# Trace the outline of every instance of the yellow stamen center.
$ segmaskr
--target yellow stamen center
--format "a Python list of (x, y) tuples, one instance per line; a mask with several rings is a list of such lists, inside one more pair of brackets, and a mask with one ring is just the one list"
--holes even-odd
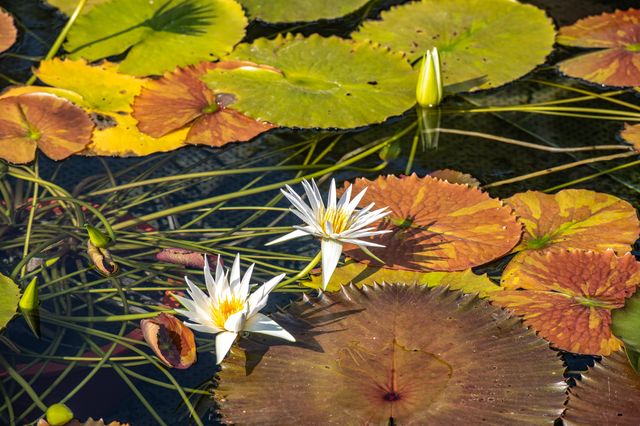
[(333, 232), (337, 234), (342, 232), (346, 230), (350, 227), (351, 223), (350, 219), (350, 215), (347, 215), (343, 209), (337, 209), (332, 208), (325, 210), (321, 210), (318, 215), (318, 220), (324, 232), (327, 233), (326, 225), (328, 221), (331, 225)]
[(244, 307), (244, 301), (234, 297), (226, 299), (222, 300), (218, 305), (213, 307), (211, 312), (212, 318), (216, 326), (220, 328), (224, 328), (225, 323), (230, 316), (236, 313), (241, 311)]

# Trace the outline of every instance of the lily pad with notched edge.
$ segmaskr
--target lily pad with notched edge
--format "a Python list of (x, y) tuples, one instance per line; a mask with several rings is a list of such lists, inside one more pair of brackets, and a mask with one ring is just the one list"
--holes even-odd
[(476, 424), (488, 419), (496, 425), (553, 423), (563, 410), (566, 397), (562, 363), (549, 346), (504, 311), (472, 296), (439, 288), (410, 285), (379, 285), (358, 289), (348, 286), (339, 294), (325, 293), (318, 299), (305, 299), (273, 318), (298, 339), (295, 345), (261, 337), (240, 340), (241, 348), (232, 348), (231, 354), (223, 363), (214, 397), (219, 405), (222, 421), (228, 424), (262, 424), (266, 425), (293, 424)]
[(544, 62), (546, 57), (552, 51), (555, 35), (553, 23), (541, 9), (511, 0), (423, 0), (394, 7), (381, 14), (381, 19), (365, 21), (358, 31), (351, 35), (355, 40), (373, 40), (408, 55), (412, 62), (422, 57), (429, 48), (437, 47), (441, 57), (443, 81), (445, 86), (467, 82), (465, 90), (494, 88), (519, 78)]
[(196, 66), (178, 69), (158, 80), (149, 80), (142, 88), (141, 94), (135, 98), (133, 117), (138, 120), (138, 129), (154, 137), (160, 137), (189, 125), (189, 131), (186, 138), (186, 143), (195, 144), (205, 144), (211, 146), (220, 147), (230, 142), (250, 140), (259, 134), (275, 127), (271, 124), (254, 120), (230, 108), (228, 104), (232, 104), (234, 99), (232, 95), (216, 95), (199, 78), (209, 70), (219, 68), (232, 69), (244, 66), (257, 66), (253, 63), (234, 61), (225, 61), (217, 63), (204, 62)]
[(634, 9), (623, 11), (617, 11), (589, 17), (582, 19), (571, 25), (561, 28), (557, 38), (557, 42), (564, 45), (587, 48), (599, 48), (599, 50), (585, 54), (560, 62), (559, 69), (565, 74), (592, 82), (612, 86), (640, 86), (640, 10)]
[(322, 19), (334, 19), (339, 18), (357, 10), (369, 2), (369, 0), (239, 0), (239, 3), (243, 5), (247, 10), (250, 17), (266, 22), (273, 23), (306, 22), (314, 21)]
[(14, 24), (14, 21), (11, 15), (7, 13), (4, 9), (0, 8), (0, 53), (8, 49), (15, 43), (17, 36), (17, 30)]
[(247, 21), (240, 5), (233, 0), (113, 0), (96, 6), (86, 14), (81, 15), (70, 31), (64, 46), (72, 59), (84, 58), (93, 61), (127, 52), (126, 57), (119, 65), (119, 70), (125, 73), (139, 76), (164, 73), (172, 70), (177, 66), (185, 66), (222, 56), (230, 51), (244, 36), (244, 31)]
[(595, 366), (582, 375), (582, 380), (578, 380), (576, 386), (571, 388), (566, 410), (562, 417), (565, 425), (570, 426), (595, 425), (625, 425), (634, 426), (640, 424), (640, 378), (630, 366), (623, 352), (618, 352), (600, 362), (596, 362)]
[(0, 273), (0, 330), (3, 330), (16, 313), (16, 309), (20, 299), (20, 292), (19, 288), (15, 283), (15, 282), (8, 277)]
[(212, 70), (202, 78), (216, 93), (231, 93), (237, 98), (233, 108), (255, 119), (289, 127), (310, 128), (351, 128), (384, 121), (388, 117), (401, 114), (415, 104), (416, 74), (403, 56), (368, 43), (356, 43), (336, 37), (325, 38), (315, 34), (305, 38), (301, 36), (279, 36), (272, 41), (262, 37), (251, 44), (240, 44), (228, 58), (274, 67), (269, 69), (243, 67), (230, 70), (218, 69)]
[(612, 250), (601, 252), (556, 249), (552, 251), (530, 253), (519, 262), (511, 262), (503, 272), (502, 284), (506, 291), (492, 293), (489, 297), (501, 306), (511, 309), (517, 314), (523, 316), (526, 323), (559, 349), (582, 354), (607, 355), (620, 349), (622, 342), (611, 333), (611, 310), (624, 306), (625, 300), (635, 292), (640, 282), (640, 264), (630, 252), (618, 258)]
[(0, 110), (4, 112), (0, 117), (0, 158), (12, 163), (23, 164), (34, 160), (37, 147), (52, 160), (61, 160), (81, 151), (89, 144), (94, 125), (85, 111), (65, 99), (46, 93), (32, 93), (0, 99)]
[(372, 181), (362, 178), (356, 179), (352, 193), (358, 193), (367, 186), (367, 190), (358, 207), (363, 208), (373, 202), (377, 208), (388, 206), (391, 211), (390, 215), (371, 225), (379, 229), (385, 229), (393, 231), (367, 239), (383, 246), (383, 248), (371, 247), (371, 251), (386, 264), (381, 265), (356, 246), (345, 244), (345, 255), (362, 262), (394, 269), (421, 271), (458, 271), (487, 263), (506, 254), (518, 243), (522, 230), (511, 208), (476, 188), (472, 188), (467, 185), (454, 184), (428, 176), (421, 178), (414, 174), (405, 177), (381, 176)]
[(144, 338), (147, 343), (158, 357), (165, 365), (179, 369), (185, 369), (190, 367), (196, 360), (196, 346), (193, 332), (180, 321), (172, 315), (162, 313), (154, 318), (141, 320), (140, 325)]
[(446, 181), (450, 183), (467, 185), (474, 188), (480, 188), (480, 182), (475, 178), (469, 174), (463, 173), (455, 170), (447, 169), (442, 169), (440, 170), (436, 170), (428, 173), (429, 176), (442, 180)]
[[(481, 297), (487, 297), (490, 293), (503, 290), (503, 288), (493, 283), (486, 274), (476, 275), (469, 269), (458, 272), (422, 272), (393, 270), (384, 268), (368, 266), (364, 264), (352, 261), (348, 261), (345, 265), (337, 268), (334, 272), (325, 290), (331, 292), (338, 291), (345, 285), (352, 284), (359, 288), (365, 285), (371, 286), (376, 283), (380, 284), (385, 283), (391, 284), (398, 283), (425, 285), (429, 287), (444, 286), (452, 290), (460, 290), (466, 293), (477, 293)], [(321, 275), (311, 275), (310, 280), (301, 282), (303, 285), (313, 288), (322, 288)]]

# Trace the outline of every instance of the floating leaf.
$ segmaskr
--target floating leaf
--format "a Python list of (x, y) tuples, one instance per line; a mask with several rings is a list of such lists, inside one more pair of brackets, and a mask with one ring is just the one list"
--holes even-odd
[(492, 300), (524, 317), (525, 322), (556, 347), (570, 352), (586, 354), (607, 355), (620, 349), (621, 343), (611, 332), (611, 310), (624, 306), (626, 298), (632, 295), (640, 283), (640, 264), (630, 252), (618, 258), (611, 249), (605, 252), (554, 250), (545, 252), (535, 252), (523, 257), (521, 262), (511, 262), (503, 272), (502, 283), (506, 290), (490, 294)]
[[(78, 0), (46, 0), (47, 3), (59, 9), (63, 13), (67, 15), (71, 15), (75, 9), (78, 3)], [(82, 10), (82, 13), (86, 13), (94, 7), (110, 0), (87, 0)]]
[(640, 292), (636, 292), (632, 297), (627, 300), (623, 309), (617, 309), (612, 311), (612, 323), (611, 328), (614, 334), (624, 342), (625, 350), (634, 369), (640, 374), (640, 366), (639, 362), (640, 354)]
[(81, 151), (89, 144), (94, 125), (89, 117), (84, 111), (65, 99), (46, 93), (34, 93), (0, 99), (0, 108), (3, 112), (0, 118), (0, 157), (12, 163), (28, 163), (35, 158), (36, 148), (40, 149), (45, 155), (54, 160), (61, 160)]
[(525, 251), (555, 248), (597, 250), (605, 250), (610, 248), (620, 253), (628, 252), (640, 233), (640, 224), (635, 210), (631, 204), (612, 195), (579, 189), (569, 189), (553, 194), (531, 191), (516, 194), (504, 201), (514, 209), (519, 219), (524, 225), (524, 234), (521, 242), (513, 251)]
[(620, 135), (625, 141), (630, 143), (633, 147), (636, 152), (640, 153), (640, 125), (635, 125), (625, 124), (625, 128)]
[(275, 126), (257, 121), (227, 107), (228, 103), (234, 99), (231, 95), (215, 95), (199, 78), (209, 70), (219, 68), (232, 69), (255, 64), (236, 61), (225, 61), (216, 63), (206, 62), (196, 66), (178, 69), (158, 80), (151, 80), (144, 85), (140, 95), (135, 99), (133, 116), (138, 120), (138, 129), (154, 137), (160, 137), (191, 124), (186, 140), (187, 143), (208, 145), (218, 147), (234, 141), (246, 141)]
[(467, 174), (457, 171), (449, 169), (442, 169), (440, 170), (436, 170), (428, 173), (429, 176), (455, 184), (462, 184), (467, 185), (474, 188), (480, 188), (480, 182), (475, 178), (469, 174)]
[(605, 50), (599, 50), (585, 54), (560, 62), (559, 67), (562, 72), (570, 76), (584, 79), (591, 82), (613, 86), (640, 86), (640, 10), (630, 9), (625, 11), (617, 11), (589, 17), (580, 20), (573, 24), (560, 29), (557, 39), (558, 44), (587, 48), (600, 48)]
[[(70, 422), (65, 424), (64, 426), (129, 426), (129, 423), (121, 423), (116, 421), (112, 421), (107, 423), (102, 419), (95, 420), (89, 416), (89, 419), (84, 422), (75, 419)], [(36, 426), (52, 426), (47, 421), (43, 419), (39, 419)]]
[(109, 277), (117, 274), (120, 269), (113, 259), (108, 249), (95, 247), (91, 242), (92, 241), (87, 241), (88, 248), (87, 249), (87, 253), (89, 257), (99, 273), (107, 277)]
[(196, 360), (196, 346), (193, 332), (180, 321), (172, 315), (162, 313), (154, 318), (141, 320), (140, 325), (146, 342), (162, 362), (168, 366), (180, 369), (185, 369), (190, 367)]
[(640, 378), (629, 365), (623, 352), (618, 352), (609, 357), (605, 358), (586, 373), (582, 377), (570, 391), (566, 410), (562, 417), (565, 425), (569, 426), (588, 425), (635, 425), (640, 424)]
[(369, 2), (369, 0), (322, 0), (318, 1), (308, 0), (239, 0), (239, 3), (243, 5), (247, 10), (250, 17), (267, 22), (274, 23), (305, 22), (314, 21), (322, 19), (332, 19), (339, 18), (357, 10)]
[[(487, 297), (491, 292), (504, 290), (503, 288), (493, 283), (486, 274), (476, 275), (469, 269), (459, 272), (423, 272), (390, 270), (385, 268), (373, 267), (360, 263), (349, 261), (343, 266), (337, 268), (332, 275), (325, 291), (333, 292), (341, 289), (343, 285), (352, 284), (360, 288), (364, 285), (373, 286), (371, 285), (386, 283), (390, 284), (401, 283), (419, 285), (425, 285), (429, 287), (444, 286), (452, 290), (460, 290), (466, 293), (478, 293), (480, 297)], [(322, 288), (321, 275), (311, 275), (310, 280), (301, 283), (312, 288)]]
[(255, 119), (289, 127), (314, 128), (350, 128), (383, 121), (388, 117), (401, 114), (415, 104), (416, 75), (407, 61), (403, 57), (368, 43), (355, 43), (335, 37), (324, 38), (315, 34), (307, 38), (289, 35), (271, 40), (259, 38), (252, 44), (240, 44), (231, 55), (230, 59), (248, 61), (273, 67), (279, 70), (245, 67), (230, 70), (216, 69), (209, 72), (203, 79), (216, 93), (231, 93), (237, 97), (234, 108)]
[[(165, 248), (156, 254), (156, 259), (161, 261), (198, 269), (204, 269), (204, 253), (198, 252), (180, 248)], [(208, 254), (209, 265), (213, 266), (217, 264), (218, 259)], [(221, 257), (219, 262), (223, 264)]]
[(0, 330), (3, 330), (16, 313), (16, 309), (20, 299), (20, 291), (18, 286), (8, 277), (0, 273)]
[(233, 0), (172, 0), (160, 1), (138, 0), (113, 0), (97, 6), (80, 17), (70, 30), (65, 47), (72, 59), (83, 58), (92, 61), (128, 52), (126, 58), (120, 63), (119, 70), (132, 75), (140, 75), (160, 74), (172, 70), (177, 66), (184, 66), (215, 58), (230, 52), (233, 48), (244, 36), (244, 31), (247, 21), (240, 5)]
[[(371, 251), (389, 268), (422, 271), (457, 271), (484, 264), (500, 257), (509, 252), (520, 240), (521, 228), (510, 208), (476, 188), (465, 185), (454, 184), (428, 176), (420, 178), (414, 174), (406, 177), (382, 176), (373, 181), (362, 178), (355, 180), (353, 192), (357, 193), (368, 186), (367, 192), (358, 206), (364, 207), (373, 202), (378, 207), (388, 206), (392, 213), (375, 224), (378, 229), (387, 229), (393, 231), (368, 240), (384, 245), (384, 248), (371, 247)], [(354, 245), (346, 244), (345, 254), (362, 262), (377, 264), (373, 259)]]
[[(505, 312), (469, 295), (421, 286), (384, 285), (357, 289), (348, 286), (339, 294), (326, 293), (317, 299), (305, 299), (274, 319), (297, 338), (296, 344), (280, 344), (274, 340), (256, 338), (241, 340), (242, 349), (232, 348), (231, 356), (223, 362), (214, 396), (220, 407), (223, 422), (234, 424), (279, 424), (284, 418), (290, 424), (476, 424), (487, 418), (495, 425), (552, 423), (563, 410), (565, 386), (561, 362), (546, 344)], [(536, 368), (521, 368), (525, 364)]]
[(553, 23), (543, 11), (531, 5), (524, 5), (512, 0), (424, 0), (395, 7), (381, 14), (381, 20), (368, 20), (351, 36), (357, 40), (372, 40), (407, 54), (413, 62), (418, 59), (430, 48), (437, 47), (441, 57), (444, 86), (464, 83), (465, 91), (471, 88), (482, 89), (496, 87), (516, 79), (529, 72), (537, 65), (544, 62), (547, 55), (552, 51), (555, 35)]
[(0, 53), (8, 49), (15, 43), (17, 36), (17, 30), (14, 24), (14, 21), (11, 15), (7, 13), (4, 9), (0, 8)]

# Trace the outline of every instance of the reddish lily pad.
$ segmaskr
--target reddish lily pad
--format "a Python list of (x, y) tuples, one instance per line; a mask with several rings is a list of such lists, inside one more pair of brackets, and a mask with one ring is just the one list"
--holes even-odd
[(558, 43), (569, 46), (604, 49), (578, 56), (564, 61), (559, 64), (560, 70), (565, 74), (592, 82), (612, 86), (640, 86), (640, 10), (634, 9), (624, 11), (617, 11), (589, 17), (582, 19), (571, 25), (561, 28), (557, 39)]
[(392, 213), (372, 226), (393, 231), (369, 239), (373, 242), (384, 245), (384, 248), (372, 247), (371, 251), (386, 264), (382, 266), (354, 245), (345, 244), (345, 254), (362, 262), (395, 269), (422, 271), (457, 271), (484, 264), (505, 255), (518, 243), (521, 235), (521, 227), (510, 208), (476, 188), (472, 188), (467, 185), (454, 184), (429, 176), (420, 178), (414, 174), (406, 177), (382, 176), (373, 181), (362, 178), (355, 180), (353, 191), (357, 193), (366, 187), (368, 189), (359, 206), (364, 207), (374, 202), (377, 207), (388, 206)]
[(34, 159), (37, 147), (52, 160), (61, 160), (83, 150), (90, 142), (94, 124), (84, 111), (70, 102), (54, 95), (43, 93), (34, 93), (0, 99), (0, 108), (3, 112), (0, 118), (0, 157), (12, 163), (28, 163)]
[(562, 417), (565, 425), (569, 426), (588, 425), (640, 425), (640, 378), (630, 366), (623, 352), (617, 352), (611, 356), (605, 358), (584, 374), (574, 387), (570, 390), (567, 408)]
[(214, 397), (219, 405), (223, 423), (232, 424), (281, 424), (283, 418), (289, 424), (474, 424), (490, 419), (491, 424), (500, 425), (552, 423), (563, 410), (566, 386), (563, 380), (561, 361), (548, 345), (506, 313), (473, 296), (438, 288), (410, 285), (379, 285), (358, 289), (347, 286), (341, 293), (325, 294), (315, 299), (306, 298), (276, 316), (276, 320), (296, 337), (296, 344), (285, 344), (267, 337), (240, 340), (241, 348), (232, 348), (231, 355), (223, 363)]
[(440, 170), (436, 170), (428, 173), (429, 176), (446, 181), (450, 183), (467, 185), (471, 187), (476, 188), (480, 187), (480, 182), (470, 174), (466, 174), (455, 170), (447, 169), (442, 169)]
[(144, 338), (147, 343), (162, 362), (168, 366), (179, 369), (185, 369), (190, 367), (196, 360), (196, 347), (193, 332), (180, 321), (172, 315), (162, 313), (154, 318), (141, 320), (140, 325)]
[(223, 94), (217, 95), (199, 78), (209, 70), (216, 69), (233, 69), (250, 66), (257, 67), (257, 65), (247, 62), (235, 61), (226, 61), (217, 63), (205, 62), (198, 65), (178, 69), (158, 80), (151, 80), (143, 86), (140, 95), (136, 97), (133, 107), (134, 111), (132, 115), (138, 120), (138, 129), (152, 136), (158, 138), (191, 124), (191, 126), (185, 142), (191, 144), (204, 144), (217, 147), (236, 141), (248, 141), (261, 133), (274, 127), (268, 123), (252, 119), (228, 107), (234, 100), (233, 95)]
[(493, 293), (490, 297), (501, 306), (512, 309), (515, 313), (524, 317), (525, 322), (559, 349), (581, 354), (607, 355), (621, 349), (621, 341), (611, 333), (611, 310), (625, 306), (625, 300), (635, 292), (640, 280), (640, 264), (630, 252), (618, 258), (613, 251), (599, 252), (580, 250), (552, 250), (554, 251), (530, 253), (519, 262), (511, 262), (504, 271), (502, 281), (505, 291)]
[(0, 53), (8, 49), (15, 43), (17, 36), (17, 30), (14, 24), (13, 17), (1, 8), (0, 7)]

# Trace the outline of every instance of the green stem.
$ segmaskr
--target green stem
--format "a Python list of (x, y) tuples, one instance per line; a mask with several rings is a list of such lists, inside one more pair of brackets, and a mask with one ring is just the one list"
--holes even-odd
[(295, 282), (304, 277), (308, 275), (313, 268), (320, 262), (322, 253), (318, 252), (316, 255), (302, 270), (292, 277), (280, 283), (276, 286), (276, 289), (281, 288), (293, 282)]
[(542, 192), (554, 192), (560, 189), (567, 187), (593, 179), (610, 173), (616, 171), (621, 170), (638, 165), (640, 165), (640, 159), (632, 162), (618, 166), (602, 171), (577, 179), (552, 187), (543, 190)]
[[(26, 258), (29, 252), (29, 246), (31, 237), (32, 229), (35, 213), (37, 209), (38, 198), (39, 192), (39, 184), (36, 182), (34, 186), (31, 207), (28, 218), (24, 247), (23, 248), (23, 259)], [(34, 164), (34, 171), (37, 178), (39, 173), (38, 160), (37, 155)], [(26, 262), (21, 269), (21, 277), (24, 277), (26, 270)]]

